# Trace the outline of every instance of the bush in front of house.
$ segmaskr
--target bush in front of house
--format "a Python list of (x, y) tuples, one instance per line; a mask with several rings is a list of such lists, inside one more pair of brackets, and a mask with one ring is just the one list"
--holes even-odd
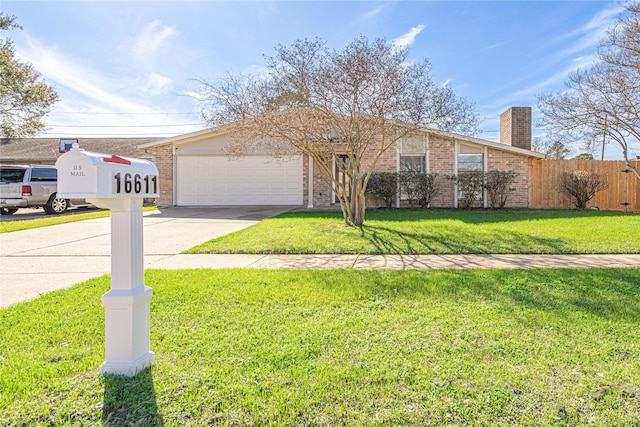
[(495, 170), (485, 173), (485, 182), (484, 186), (487, 190), (487, 194), (491, 209), (502, 209), (506, 204), (509, 191), (513, 191), (516, 189), (511, 186), (519, 174), (513, 171), (506, 171)]
[[(387, 207), (392, 207), (397, 199), (399, 189), (412, 207), (414, 202), (424, 209), (429, 209), (432, 200), (442, 191), (442, 177), (437, 173), (424, 173), (407, 171), (398, 173), (390, 172), (376, 172), (372, 173), (367, 185), (366, 193), (376, 196), (382, 199)], [(445, 175), (445, 178), (456, 182), (460, 198), (460, 208), (467, 209), (473, 207), (474, 203), (482, 199), (483, 190), (487, 188), (488, 201), (492, 209), (502, 209), (506, 204), (509, 191), (516, 190), (511, 186), (519, 174), (513, 171), (505, 171), (495, 170), (486, 173), (475, 171), (461, 172), (457, 175)]]
[(466, 172), (461, 172), (457, 175), (448, 175), (446, 178), (453, 181), (457, 184), (457, 189), (462, 198), (459, 198), (460, 207), (464, 209), (470, 209), (477, 200), (481, 200), (484, 186), (484, 174), (479, 171), (470, 171)]
[(606, 175), (601, 175), (595, 172), (576, 170), (578, 171), (563, 172), (560, 178), (560, 182), (558, 186), (558, 190), (570, 195), (575, 199), (574, 204), (579, 209), (585, 209), (587, 204), (598, 192), (608, 188), (608, 184)]
[(373, 172), (371, 175), (367, 184), (366, 193), (379, 197), (384, 201), (387, 208), (392, 207), (397, 197), (398, 181), (398, 174), (394, 172)]
[(399, 175), (401, 189), (408, 199), (411, 207), (415, 201), (424, 209), (429, 208), (432, 200), (442, 190), (442, 184), (438, 173), (428, 173), (408, 172), (401, 172)]

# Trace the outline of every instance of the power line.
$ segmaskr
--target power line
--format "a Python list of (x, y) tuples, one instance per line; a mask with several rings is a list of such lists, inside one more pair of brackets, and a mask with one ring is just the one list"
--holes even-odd
[[(138, 138), (142, 138), (158, 136), (176, 136), (176, 133), (148, 133), (142, 134), (106, 133), (81, 133), (77, 134), (73, 134), (73, 137), (83, 138), (84, 137), (117, 137)], [(60, 138), (69, 137), (69, 134), (53, 133), (44, 133), (44, 137), (55, 138)]]
[(58, 114), (78, 114), (101, 115), (197, 115), (200, 113), (181, 113), (159, 112), (149, 113), (137, 112), (133, 112), (129, 113), (125, 112), (94, 112), (78, 111), (74, 111), (58, 112), (54, 111), (49, 113), (49, 115)]
[(153, 127), (151, 128), (162, 127), (173, 127), (196, 126), (203, 126), (203, 123), (189, 123), (185, 124), (175, 124), (153, 125), (49, 125), (57, 128), (146, 128)]

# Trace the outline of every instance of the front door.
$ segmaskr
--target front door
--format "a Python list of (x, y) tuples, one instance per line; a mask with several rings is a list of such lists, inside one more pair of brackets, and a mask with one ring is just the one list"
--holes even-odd
[(338, 184), (337, 188), (335, 190), (335, 194), (336, 198), (339, 196), (340, 192), (344, 191), (345, 195), (344, 199), (348, 202), (350, 193), (350, 182), (349, 178), (345, 172), (348, 169), (350, 161), (349, 156), (345, 154), (336, 155), (334, 175)]

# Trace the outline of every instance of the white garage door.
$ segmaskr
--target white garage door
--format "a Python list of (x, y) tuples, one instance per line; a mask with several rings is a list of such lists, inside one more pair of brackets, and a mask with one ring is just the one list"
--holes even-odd
[(224, 156), (186, 156), (177, 158), (177, 205), (186, 206), (227, 205), (303, 205), (303, 169), (301, 156), (276, 160), (270, 157), (260, 156), (251, 156), (233, 160)]

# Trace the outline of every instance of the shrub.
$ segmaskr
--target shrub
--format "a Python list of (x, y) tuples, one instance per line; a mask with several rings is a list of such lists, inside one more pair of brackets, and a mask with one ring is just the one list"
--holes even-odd
[(484, 187), (486, 188), (491, 209), (501, 209), (505, 206), (508, 195), (508, 191), (516, 190), (510, 186), (519, 174), (513, 171), (504, 171), (494, 170), (485, 174), (485, 183)]
[(438, 173), (426, 173), (410, 172), (409, 171), (400, 173), (400, 182), (402, 191), (406, 194), (411, 206), (415, 200), (421, 207), (425, 209), (429, 208), (432, 200), (441, 190), (441, 183)]
[(471, 171), (467, 172), (461, 172), (457, 175), (452, 175), (446, 176), (446, 178), (455, 181), (458, 187), (458, 192), (462, 194), (463, 197), (461, 203), (461, 207), (464, 209), (468, 209), (472, 207), (474, 202), (480, 199), (481, 197), (484, 186), (484, 174), (479, 171)]
[(398, 181), (398, 174), (391, 172), (373, 172), (371, 175), (367, 184), (366, 193), (379, 197), (384, 201), (387, 207), (392, 207), (397, 197)]
[(559, 191), (567, 193), (575, 199), (574, 205), (579, 209), (584, 209), (589, 201), (594, 197), (596, 193), (607, 188), (608, 184), (606, 177), (594, 172), (583, 171), (579, 171), (563, 172), (560, 178), (560, 182), (558, 188)]

